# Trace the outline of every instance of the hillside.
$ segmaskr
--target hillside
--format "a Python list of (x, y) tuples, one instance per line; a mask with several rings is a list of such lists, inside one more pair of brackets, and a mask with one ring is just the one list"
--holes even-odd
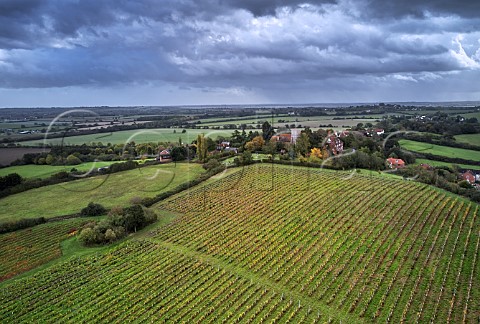
[(105, 252), (70, 259), (23, 279), (7, 281), (0, 285), (0, 322), (13, 318), (19, 321), (113, 321), (144, 320), (155, 318), (177, 322), (255, 321), (274, 320), (297, 322), (318, 320), (348, 323), (357, 322), (382, 322), (477, 321), (480, 308), (479, 252), (480, 224), (478, 205), (422, 184), (364, 171), (359, 174), (277, 166), (254, 165), (171, 198), (155, 206), (160, 212), (179, 213), (179, 217), (143, 236), (138, 236)]
[(149, 166), (132, 170), (86, 178), (30, 190), (0, 199), (0, 222), (15, 220), (21, 218), (46, 217), (46, 218), (68, 214), (77, 213), (90, 202), (100, 203), (109, 208), (115, 206), (128, 204), (133, 197), (152, 197), (159, 193), (170, 190), (179, 185), (195, 178), (205, 170), (200, 165), (189, 163), (169, 163)]
[(398, 142), (405, 149), (413, 152), (424, 153), (428, 153), (440, 156), (443, 156), (451, 158), (458, 158), (466, 160), (480, 161), (480, 151), (468, 150), (469, 149), (456, 148), (445, 146), (403, 139)]

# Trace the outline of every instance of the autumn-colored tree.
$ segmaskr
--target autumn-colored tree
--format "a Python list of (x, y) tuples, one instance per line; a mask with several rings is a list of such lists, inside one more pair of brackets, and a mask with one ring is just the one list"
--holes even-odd
[(256, 136), (250, 141), (245, 144), (245, 149), (251, 151), (257, 151), (261, 150), (264, 145), (265, 145), (265, 141), (262, 136)]
[(322, 150), (320, 148), (316, 148), (316, 147), (311, 149), (310, 156), (311, 156), (315, 157), (319, 159), (323, 159), (323, 157)]

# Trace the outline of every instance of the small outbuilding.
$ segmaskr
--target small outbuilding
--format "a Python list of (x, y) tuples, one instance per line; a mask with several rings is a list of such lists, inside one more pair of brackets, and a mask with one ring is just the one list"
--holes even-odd
[(160, 162), (166, 163), (167, 162), (172, 162), (172, 158), (170, 150), (162, 150), (159, 154), (158, 159), (156, 159)]

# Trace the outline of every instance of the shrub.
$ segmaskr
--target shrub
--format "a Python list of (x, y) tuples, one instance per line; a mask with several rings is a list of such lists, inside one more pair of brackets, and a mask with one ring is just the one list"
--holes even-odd
[(154, 210), (146, 208), (144, 209), (145, 219), (145, 220), (147, 224), (151, 224), (155, 222), (157, 219), (157, 215)]
[(80, 242), (85, 245), (91, 245), (96, 243), (97, 236), (95, 232), (92, 228), (88, 227), (82, 230), (79, 235), (78, 238)]
[(473, 188), (473, 187), (468, 181), (464, 180), (463, 180), (461, 181), (460, 181), (458, 185), (462, 188), (469, 189)]
[(109, 229), (106, 230), (105, 234), (105, 238), (107, 241), (112, 242), (116, 240), (117, 238), (116, 234), (113, 230), (109, 228)]
[(68, 156), (66, 160), (66, 164), (69, 165), (74, 165), (81, 164), (82, 162), (78, 157), (72, 154)]
[(202, 167), (206, 170), (211, 170), (220, 166), (221, 165), (219, 161), (216, 159), (210, 159), (208, 162), (203, 164)]
[(0, 234), (7, 233), (22, 229), (33, 227), (40, 224), (46, 223), (46, 219), (43, 217), (38, 217), (40, 218), (22, 219), (16, 221), (4, 223), (0, 224)]
[(22, 183), (23, 181), (22, 177), (19, 174), (15, 173), (11, 173), (5, 176), (1, 177), (0, 178), (0, 191), (10, 187), (13, 187), (17, 185)]
[(83, 216), (97, 216), (105, 214), (108, 211), (100, 204), (90, 202), (87, 207), (83, 208), (80, 213), (82, 217)]

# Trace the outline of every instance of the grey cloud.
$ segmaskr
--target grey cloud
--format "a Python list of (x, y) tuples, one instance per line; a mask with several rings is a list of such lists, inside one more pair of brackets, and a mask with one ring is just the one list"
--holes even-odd
[[(305, 8), (300, 0), (243, 1), (237, 0), (178, 1), (174, 0), (154, 1), (104, 0), (67, 1), (63, 0), (39, 1), (0, 1), (0, 88), (42, 88), (80, 86), (102, 87), (123, 84), (168, 83), (186, 89), (248, 88), (264, 92), (289, 89), (302, 93), (317, 87), (337, 86), (346, 89), (375, 89), (378, 81), (397, 85), (412, 80), (429, 83), (451, 72), (462, 73), (471, 70), (475, 65), (462, 55), (472, 56), (479, 48), (479, 19), (450, 6), (445, 2), (410, 1), (406, 2), (368, 1), (309, 1), (312, 6)], [(454, 39), (459, 32), (471, 34), (463, 39), (465, 54), (452, 55), (452, 51), (459, 51)], [(287, 6), (292, 10), (280, 11), (276, 9)], [(476, 10), (476, 5), (468, 5), (469, 10)]]
[(402, 17), (409, 16), (425, 18), (430, 14), (437, 15), (456, 15), (462, 17), (473, 18), (477, 18), (480, 11), (480, 1), (464, 0), (453, 1), (447, 0), (404, 0), (400, 1), (376, 0), (366, 0), (357, 2), (363, 8), (363, 12), (366, 17), (389, 18), (393, 18), (397, 19)]

